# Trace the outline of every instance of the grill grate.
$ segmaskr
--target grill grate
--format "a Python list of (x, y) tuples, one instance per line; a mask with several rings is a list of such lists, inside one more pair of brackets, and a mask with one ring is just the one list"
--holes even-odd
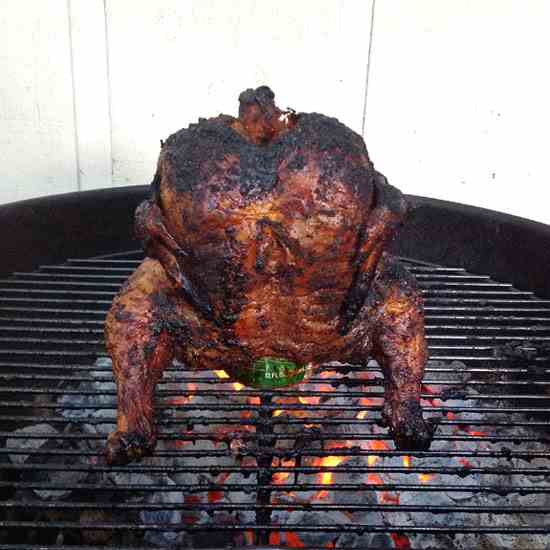
[[(0, 281), (0, 462), (2, 466), (0, 485), (0, 549), (71, 547), (89, 548), (106, 544), (140, 548), (144, 537), (166, 532), (193, 535), (209, 532), (231, 537), (238, 543), (299, 547), (313, 533), (323, 531), (329, 538), (319, 546), (328, 549), (337, 536), (389, 536), (372, 540), (384, 547), (415, 548), (415, 536), (506, 535), (516, 542), (537, 534), (550, 544), (550, 451), (548, 445), (550, 301), (462, 269), (403, 260), (423, 288), (430, 359), (424, 379), (424, 407), (439, 420), (432, 450), (414, 453), (408, 465), (380, 425), (381, 371), (375, 363), (364, 366), (330, 365), (327, 372), (310, 379), (304, 388), (262, 392), (236, 388), (207, 372), (193, 373), (180, 364), (169, 368), (157, 391), (161, 445), (152, 459), (125, 467), (105, 467), (100, 451), (105, 434), (82, 431), (82, 426), (100, 427), (115, 421), (115, 388), (98, 390), (94, 385), (112, 382), (110, 366), (95, 361), (103, 356), (103, 320), (115, 292), (140, 261), (141, 251), (45, 266), (33, 273), (19, 273)], [(385, 501), (373, 495), (388, 494), (490, 494), (486, 503), (455, 500), (450, 504)], [(345, 513), (350, 521), (331, 525), (312, 522), (278, 524), (273, 517), (291, 508), (307, 510), (309, 519), (326, 512)], [(210, 447), (200, 447), (223, 422), (226, 428), (247, 429), (238, 435), (239, 454), (249, 460), (236, 467), (231, 461), (236, 432), (230, 430)], [(181, 520), (167, 521), (170, 511), (237, 518), (231, 523)], [(272, 498), (279, 493), (306, 495), (328, 489), (339, 498), (285, 501)], [(153, 482), (105, 483), (107, 476), (119, 475), (150, 476)], [(183, 501), (138, 500), (135, 495), (184, 494)], [(52, 432), (30, 432), (20, 428), (47, 423)], [(350, 498), (359, 491), (372, 494), (371, 502), (358, 502)], [(351, 476), (321, 484), (322, 474)], [(344, 459), (342, 465), (319, 462), (335, 455)], [(519, 515), (535, 518), (527, 525), (510, 520)], [(156, 521), (143, 521), (143, 513), (161, 512)], [(161, 476), (188, 475), (167, 485)], [(399, 523), (405, 512), (414, 519), (414, 525)], [(224, 495), (244, 494), (246, 498), (224, 501)], [(467, 517), (482, 515), (483, 521), (473, 526)], [(385, 521), (372, 525), (366, 512)], [(457, 522), (435, 521), (444, 513)], [(289, 478), (282, 486), (275, 477), (288, 474)], [(231, 474), (249, 481), (230, 482)], [(217, 495), (200, 500), (186, 496)], [(368, 457), (368, 465), (351, 461)], [(291, 442), (306, 437), (298, 448)], [(529, 495), (529, 504), (516, 498)]]

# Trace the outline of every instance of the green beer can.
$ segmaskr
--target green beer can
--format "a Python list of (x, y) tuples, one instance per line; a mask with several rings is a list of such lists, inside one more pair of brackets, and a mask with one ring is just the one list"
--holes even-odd
[(251, 368), (241, 372), (238, 377), (240, 382), (250, 387), (261, 389), (268, 389), (283, 388), (303, 381), (310, 369), (308, 365), (300, 366), (286, 359), (273, 357), (263, 357), (258, 359), (252, 364)]

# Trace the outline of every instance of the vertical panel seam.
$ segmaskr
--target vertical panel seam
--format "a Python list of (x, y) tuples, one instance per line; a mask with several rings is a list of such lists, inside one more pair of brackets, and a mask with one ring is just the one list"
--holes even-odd
[(376, 0), (372, 0), (371, 11), (370, 26), (369, 39), (369, 43), (367, 57), (366, 70), (365, 83), (364, 98), (362, 120), (362, 128), (361, 135), (365, 138), (365, 129), (367, 109), (367, 103), (369, 83), (369, 79), (371, 67), (371, 58), (374, 30), (375, 12), (375, 8)]
[(109, 148), (110, 170), (110, 181), (109, 183), (111, 187), (113, 186), (114, 170), (113, 147), (113, 131), (112, 108), (112, 98), (110, 63), (109, 31), (108, 20), (107, 0), (103, 0), (103, 1), (105, 36), (106, 76), (107, 86), (107, 102), (109, 130)]
[(80, 163), (80, 150), (78, 126), (77, 104), (74, 65), (72, 22), (71, 0), (67, 0), (68, 31), (69, 47), (69, 55), (72, 95), (74, 138), (75, 155), (76, 175), (76, 182), (77, 192), (82, 190), (81, 182)]

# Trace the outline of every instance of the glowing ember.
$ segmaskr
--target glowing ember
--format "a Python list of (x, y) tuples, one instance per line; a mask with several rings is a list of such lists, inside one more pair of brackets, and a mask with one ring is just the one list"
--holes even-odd
[(391, 533), (390, 535), (395, 548), (402, 550), (409, 550), (411, 547), (410, 542), (407, 536), (403, 534), (399, 533)]
[(221, 379), (225, 379), (230, 378), (228, 374), (223, 370), (215, 370), (213, 371), (216, 376)]
[(316, 396), (310, 397), (301, 397), (301, 396), (297, 398), (301, 404), (308, 405), (318, 405), (320, 401), (320, 397)]
[[(191, 393), (191, 395), (176, 396), (168, 400), (168, 404), (173, 405), (183, 405), (189, 403), (194, 397)], [(192, 392), (196, 391), (197, 387), (196, 383), (187, 383), (187, 391)]]
[(461, 424), (456, 427), (455, 431), (461, 431), (471, 436), (476, 437), (484, 437), (488, 435), (487, 432), (472, 430), (469, 426), (464, 424)]
[(208, 494), (208, 502), (212, 504), (219, 502), (223, 497), (223, 492), (221, 491), (209, 491)]
[(393, 494), (389, 492), (385, 491), (383, 491), (379, 494), (378, 499), (380, 504), (384, 504), (399, 505), (400, 503), (400, 499), (399, 494)]
[[(384, 441), (380, 440), (370, 440), (366, 442), (366, 446), (368, 450), (380, 451), (384, 451), (389, 449), (389, 447)], [(380, 460), (381, 456), (371, 455), (367, 455), (367, 463), (369, 467), (373, 466)]]
[(334, 378), (341, 377), (341, 376), (338, 372), (334, 370), (329, 370), (331, 371), (323, 371), (319, 374), (320, 378), (326, 379), (327, 378)]
[(469, 429), (465, 429), (467, 430), (463, 430), (469, 435), (475, 437), (483, 437), (487, 436), (487, 433), (482, 431), (477, 431)]
[(418, 474), (419, 479), (421, 483), (425, 484), (429, 482), (435, 476), (432, 474)]
[(288, 546), (292, 548), (305, 548), (305, 545), (300, 539), (294, 532), (288, 531), (285, 535), (286, 537), (286, 541)]
[(273, 474), (273, 483), (276, 484), (283, 484), (290, 476), (290, 472), (277, 472)]
[[(438, 399), (434, 397), (424, 397), (423, 396), (422, 401), (424, 401), (432, 407), (437, 407), (441, 405), (441, 401)], [(422, 384), (422, 394), (435, 395), (438, 393), (438, 392), (429, 386)]]
[(325, 444), (325, 448), (326, 450), (343, 449), (349, 449), (353, 447), (354, 447), (354, 442), (350, 440), (346, 440), (344, 441), (327, 441)]
[(411, 467), (411, 457), (409, 456), (404, 456), (402, 457), (403, 465), (404, 467), (409, 468)]
[[(338, 456), (328, 456), (323, 458), (322, 457), (320, 467), (335, 467), (342, 463), (342, 462), (346, 460), (346, 457)], [(320, 483), (324, 485), (330, 485), (332, 482), (333, 473), (329, 472), (322, 472), (320, 475)]]
[(273, 412), (273, 417), (277, 417), (281, 415), (283, 411), (279, 409), (278, 409)]
[(383, 485), (384, 483), (381, 477), (377, 474), (369, 473), (367, 476), (367, 483), (373, 485)]
[(192, 395), (190, 396), (177, 396), (172, 398), (167, 402), (171, 405), (183, 405), (187, 403), (192, 400), (193, 396)]
[[(313, 466), (326, 467), (335, 467), (339, 465), (347, 459), (347, 457), (339, 456), (327, 456), (320, 459), (314, 459)], [(331, 485), (333, 482), (333, 472), (319, 472), (317, 482), (323, 485)], [(326, 499), (328, 496), (328, 491), (324, 490), (321, 490), (314, 495), (313, 500), (317, 500)]]
[(360, 398), (359, 401), (359, 405), (364, 406), (368, 406), (371, 404), (371, 400), (368, 398)]
[(247, 401), (249, 405), (258, 406), (260, 405), (260, 397), (258, 396), (254, 396), (256, 397), (249, 397)]
[(373, 467), (380, 458), (380, 457), (372, 455), (368, 455), (367, 458), (367, 463), (369, 467)]
[(234, 390), (239, 391), (243, 389), (244, 387), (244, 385), (238, 382), (236, 382), (231, 385), (233, 386)]
[(367, 416), (367, 411), (360, 411), (356, 416), (357, 419), (362, 420)]
[[(290, 476), (290, 472), (277, 472), (273, 474), (272, 479), (274, 484), (283, 484)], [(282, 460), (280, 465), (283, 467), (295, 467), (295, 459), (290, 459), (288, 460)]]

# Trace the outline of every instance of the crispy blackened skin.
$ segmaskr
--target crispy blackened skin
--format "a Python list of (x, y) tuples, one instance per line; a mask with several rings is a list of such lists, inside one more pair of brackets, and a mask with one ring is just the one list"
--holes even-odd
[(106, 344), (113, 359), (119, 394), (117, 430), (108, 437), (107, 462), (121, 464), (152, 453), (156, 439), (152, 407), (153, 389), (174, 355), (194, 368), (223, 369), (237, 381), (259, 357), (273, 356), (315, 366), (331, 361), (366, 362), (371, 354), (381, 363), (385, 379), (385, 401), (383, 416), (399, 449), (427, 449), (432, 438), (420, 411), (420, 387), (426, 355), (422, 299), (412, 277), (384, 252), (406, 212), (402, 194), (373, 169), (362, 138), (335, 120), (316, 114), (282, 113), (274, 104), (272, 91), (265, 87), (241, 93), (238, 120), (224, 115), (198, 123), (169, 137), (162, 148), (150, 198), (136, 211), (136, 231), (148, 256), (116, 297), (106, 322)]
[(407, 209), (406, 201), (399, 190), (388, 184), (387, 179), (381, 174), (375, 172), (374, 187), (374, 206), (367, 220), (361, 236), (361, 243), (357, 262), (358, 268), (353, 282), (342, 305), (339, 329), (341, 333), (345, 333), (348, 329), (351, 322), (356, 316), (368, 295), (381, 255), (388, 243), (392, 240), (406, 213)]
[(193, 284), (180, 268), (180, 263), (191, 255), (181, 248), (176, 241), (168, 232), (162, 220), (162, 216), (159, 206), (149, 199), (138, 206), (135, 216), (135, 232), (137, 237), (141, 239), (146, 256), (157, 257), (161, 262), (176, 288), (179, 288), (189, 302), (197, 308), (207, 320), (213, 321), (212, 309), (208, 301), (208, 296), (201, 292), (201, 288)]

